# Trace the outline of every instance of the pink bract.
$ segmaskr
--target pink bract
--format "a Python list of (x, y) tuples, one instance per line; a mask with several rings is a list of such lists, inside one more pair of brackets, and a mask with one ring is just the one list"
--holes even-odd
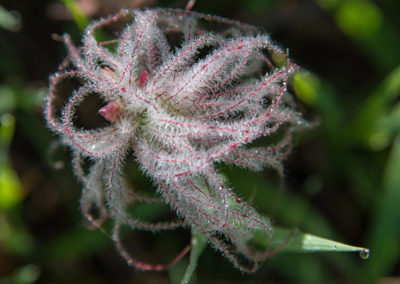
[(107, 120), (111, 122), (114, 122), (121, 116), (123, 112), (121, 108), (118, 104), (114, 102), (111, 102), (99, 110), (99, 113)]

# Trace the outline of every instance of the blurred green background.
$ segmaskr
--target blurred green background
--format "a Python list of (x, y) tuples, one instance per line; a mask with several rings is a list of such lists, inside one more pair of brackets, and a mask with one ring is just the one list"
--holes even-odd
[[(304, 231), (351, 244), (371, 248), (371, 257), (364, 261), (356, 254), (324, 253), (305, 254), (281, 253), (266, 261), (262, 268), (253, 275), (243, 275), (218, 253), (208, 247), (201, 256), (193, 283), (400, 283), (400, 261), (400, 2), (395, 0), (198, 0), (194, 10), (219, 15), (262, 27), (281, 46), (289, 49), (290, 57), (307, 71), (296, 75), (290, 85), (306, 118), (320, 123), (317, 127), (296, 137), (294, 151), (285, 164), (285, 190), (280, 195), (276, 174), (267, 170), (258, 174), (230, 168), (222, 169), (239, 195), (246, 198), (261, 212), (271, 217), (275, 224)], [(88, 230), (79, 209), (80, 187), (70, 168), (68, 150), (56, 148), (56, 139), (46, 127), (42, 113), (42, 105), (47, 92), (48, 76), (54, 72), (66, 53), (64, 45), (52, 39), (52, 34), (70, 33), (77, 44), (86, 20), (103, 16), (129, 6), (132, 1), (80, 0), (79, 10), (87, 17), (73, 20), (62, 2), (47, 1), (1, 0), (0, 8), (0, 283), (179, 283), (188, 263), (188, 257), (166, 272), (139, 272), (128, 266), (117, 253), (107, 232)], [(130, 247), (135, 256), (155, 263), (166, 262), (190, 240), (190, 231), (154, 235), (138, 232), (129, 235)], [(172, 215), (166, 206), (156, 207), (138, 205), (133, 209), (136, 216), (149, 220)], [(130, 172), (131, 183), (141, 191), (152, 191), (151, 182), (132, 166)], [(187, 1), (144, 1), (144, 5), (183, 8)], [(70, 8), (75, 6), (73, 1), (64, 1)]]

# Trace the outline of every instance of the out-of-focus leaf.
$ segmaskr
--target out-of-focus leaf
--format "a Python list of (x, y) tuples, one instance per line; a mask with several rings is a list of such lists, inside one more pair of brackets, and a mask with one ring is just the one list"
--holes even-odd
[(387, 141), (381, 140), (383, 139), (382, 134), (386, 130), (381, 128), (382, 126), (382, 118), (388, 117), (390, 103), (397, 97), (400, 96), (400, 67), (398, 67), (386, 77), (380, 85), (368, 98), (361, 106), (350, 129), (353, 139), (360, 143), (367, 146), (372, 149), (378, 150), (387, 145)]
[(364, 52), (373, 63), (383, 71), (387, 72), (396, 67), (400, 62), (400, 54), (397, 52), (400, 45), (398, 30), (390, 25), (384, 18), (383, 14), (379, 6), (368, 0), (320, 0), (316, 2), (323, 8), (332, 12), (339, 28), (352, 39), (359, 44)]
[(21, 22), (18, 14), (10, 12), (5, 9), (0, 4), (0, 27), (13, 32), (18, 31), (21, 27)]
[(3, 210), (12, 208), (22, 200), (24, 196), (23, 188), (20, 183), (18, 177), (12, 168), (7, 165), (2, 165), (4, 166), (0, 166), (0, 209), (4, 209)]
[(293, 79), (293, 84), (294, 90), (298, 98), (308, 105), (315, 105), (318, 98), (321, 85), (319, 78), (311, 73), (303, 72), (298, 72)]
[(12, 88), (6, 85), (1, 85), (0, 88), (0, 115), (14, 111), (17, 105), (17, 98)]
[(355, 38), (363, 38), (368, 37), (372, 35), (378, 31), (382, 27), (383, 16), (381, 12), (377, 6), (368, 1), (358, 1), (351, 0), (349, 1), (343, 1), (336, 13), (336, 20), (340, 28), (348, 34)]
[(383, 190), (373, 214), (373, 221), (370, 228), (369, 236), (371, 248), (374, 252), (374, 256), (371, 260), (365, 276), (370, 280), (378, 277), (383, 276), (391, 270), (397, 262), (400, 251), (400, 224), (399, 226), (400, 215), (400, 136), (398, 136), (392, 148), (385, 170), (383, 178)]
[(8, 159), (8, 149), (10, 144), (13, 137), (15, 126), (15, 118), (10, 114), (5, 114), (1, 116), (0, 127), (0, 209), (9, 209), (13, 207), (21, 201), (24, 195), (23, 187), (20, 183), (18, 176), (10, 165)]
[(74, 19), (80, 30), (82, 30), (88, 25), (89, 21), (81, 11), (75, 0), (62, 0), (72, 15)]

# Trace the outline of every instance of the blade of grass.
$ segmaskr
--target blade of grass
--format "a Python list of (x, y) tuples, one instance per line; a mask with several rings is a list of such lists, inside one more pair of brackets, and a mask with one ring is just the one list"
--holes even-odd
[[(282, 247), (282, 252), (297, 252), (301, 253), (322, 252), (360, 252), (364, 258), (369, 256), (369, 250), (365, 248), (349, 245), (307, 233), (303, 233), (297, 230), (286, 229), (286, 228), (275, 227), (274, 233), (274, 237), (270, 245), (271, 249), (274, 249)], [(257, 232), (251, 242), (258, 247), (267, 247), (270, 241), (267, 234)]]

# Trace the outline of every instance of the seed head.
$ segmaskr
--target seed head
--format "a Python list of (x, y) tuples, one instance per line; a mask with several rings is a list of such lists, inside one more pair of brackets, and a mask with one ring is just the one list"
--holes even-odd
[[(297, 68), (287, 57), (284, 52), (272, 43), (270, 38), (251, 26), (221, 18), (187, 11), (158, 9), (154, 10), (124, 10), (114, 16), (94, 22), (87, 28), (80, 47), (75, 47), (66, 34), (64, 40), (68, 49), (68, 55), (57, 72), (51, 78), (46, 110), (46, 118), (49, 126), (74, 153), (73, 166), (84, 187), (81, 202), (82, 212), (98, 227), (105, 218), (112, 218), (116, 224), (114, 238), (121, 253), (132, 265), (142, 269), (160, 270), (166, 267), (141, 263), (130, 257), (123, 248), (119, 238), (119, 226), (126, 224), (134, 228), (149, 230), (169, 229), (184, 225), (194, 226), (208, 238), (210, 243), (242, 270), (252, 272), (272, 253), (253, 251), (248, 244), (255, 233), (261, 231), (272, 236), (273, 231), (269, 221), (236, 196), (216, 168), (217, 163), (226, 163), (258, 171), (269, 165), (282, 175), (282, 161), (290, 151), (291, 133), (298, 129), (303, 120), (294, 108), (293, 100), (286, 87), (289, 77)], [(127, 153), (133, 153), (143, 172), (153, 180), (163, 200), (175, 210), (182, 222), (163, 224), (148, 224), (128, 217), (126, 211), (130, 201), (145, 199), (128, 187), (122, 173), (124, 160), (133, 158)], [(98, 111), (109, 124), (103, 128), (86, 130), (74, 126), (78, 107), (88, 96), (94, 94), (98, 96), (106, 103)], [(128, 24), (114, 41), (98, 42), (95, 36), (96, 29), (104, 28), (128, 20)], [(284, 137), (277, 144), (262, 147), (248, 147), (257, 138), (272, 135), (283, 129)], [(69, 79), (77, 85), (60, 113), (61, 83)], [(87, 175), (82, 168), (83, 160), (89, 158), (93, 163)], [(274, 65), (274, 57), (285, 58), (283, 66)], [(96, 220), (89, 212), (95, 206), (100, 214)]]

